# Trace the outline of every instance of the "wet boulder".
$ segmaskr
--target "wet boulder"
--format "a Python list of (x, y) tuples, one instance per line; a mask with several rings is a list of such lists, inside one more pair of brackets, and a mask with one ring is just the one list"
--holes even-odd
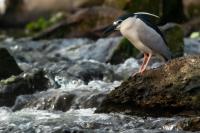
[(69, 81), (66, 78), (64, 82), (60, 80), (60, 88), (54, 89), (52, 88), (46, 91), (39, 92), (32, 94), (22, 95), (18, 96), (15, 102), (14, 106), (12, 106), (12, 110), (14, 111), (19, 110), (26, 108), (32, 108), (38, 110), (52, 110), (67, 111), (70, 109), (76, 109), (91, 108), (95, 108), (99, 106), (105, 97), (110, 91), (114, 86), (119, 86), (120, 82), (109, 83), (101, 81), (91, 81), (87, 84), (84, 84), (84, 82), (80, 80)]
[(23, 73), (17, 76), (11, 76), (10, 78), (3, 80), (0, 81), (0, 106), (12, 106), (14, 103), (17, 96), (25, 94), (31, 94), (37, 91), (47, 90), (48, 86), (48, 80), (45, 76), (44, 72), (41, 70), (37, 71), (28, 73)]
[(18, 74), (22, 73), (22, 71), (17, 64), (15, 60), (9, 53), (5, 48), (0, 48), (0, 80), (8, 78), (13, 75), (20, 75)]
[(198, 117), (191, 117), (193, 118), (188, 118), (182, 121), (178, 122), (177, 127), (182, 129), (186, 131), (192, 131), (193, 132), (200, 131), (200, 118)]
[(172, 60), (158, 68), (145, 71), (143, 75), (139, 74), (136, 75), (123, 82), (123, 83), (109, 94), (107, 96), (102, 103), (97, 109), (96, 112), (98, 113), (119, 112), (123, 112), (129, 114), (151, 116), (164, 116), (183, 115), (187, 116), (192, 115), (199, 115), (200, 113), (200, 56), (186, 56), (188, 57), (183, 57)]
[(51, 91), (45, 91), (31, 95), (22, 95), (17, 97), (15, 104), (12, 108), (14, 111), (19, 110), (25, 108), (32, 108), (42, 110), (57, 110), (66, 111), (70, 109), (72, 102), (75, 96), (75, 95), (72, 94), (68, 92), (66, 92), (59, 90), (55, 90)]
[(167, 43), (167, 45), (171, 51), (174, 57), (178, 57), (183, 56), (184, 52), (184, 34), (183, 30), (180, 25), (173, 23), (168, 23), (165, 25), (160, 27), (161, 31), (164, 33)]
[(130, 57), (137, 57), (137, 56), (140, 52), (139, 50), (134, 47), (132, 43), (125, 38), (122, 38), (117, 44), (115, 49), (114, 50), (111, 54), (110, 58), (107, 59), (107, 63), (108, 62), (112, 64), (119, 64), (123, 62)]
[(30, 95), (22, 95), (18, 96), (12, 109), (14, 111), (20, 110), (24, 108), (33, 108), (39, 110), (48, 110), (67, 111), (72, 108), (78, 109), (81, 108), (92, 108), (96, 107), (100, 104), (107, 93), (102, 93), (93, 91), (85, 90), (84, 91), (80, 90), (76, 90), (71, 92), (67, 91), (68, 88), (67, 87), (65, 91), (64, 91), (61, 89), (56, 89), (48, 91), (44, 91)]

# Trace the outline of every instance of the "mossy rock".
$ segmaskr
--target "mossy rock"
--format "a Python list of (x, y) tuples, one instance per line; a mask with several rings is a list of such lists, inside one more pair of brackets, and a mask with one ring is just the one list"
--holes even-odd
[(48, 19), (43, 17), (38, 18), (38, 20), (31, 22), (26, 25), (26, 32), (29, 34), (31, 34), (39, 32), (46, 29), (55, 24), (61, 21), (66, 19), (65, 13), (61, 12), (57, 12), (59, 13), (54, 14), (49, 18)]
[(123, 112), (127, 114), (133, 115), (148, 116), (153, 116), (158, 117), (165, 116), (169, 117), (179, 115), (189, 116), (194, 115), (199, 116), (200, 114), (200, 68), (200, 56), (189, 56), (185, 57), (182, 57), (172, 60), (158, 68), (145, 71), (142, 75), (139, 73), (125, 81), (118, 87), (116, 88), (108, 94), (96, 111), (98, 113)]
[(178, 57), (183, 56), (184, 52), (184, 33), (181, 27), (177, 24), (171, 23), (169, 23), (161, 27), (160, 28), (163, 33), (164, 33), (167, 43), (168, 46), (174, 57)]
[(139, 50), (138, 50), (125, 38), (123, 38), (118, 45), (118, 46), (114, 52), (112, 56), (108, 62), (110, 62), (112, 64), (118, 64), (124, 62), (127, 58), (131, 57), (135, 57), (140, 53)]
[(15, 98), (16, 100), (17, 96), (27, 94), (32, 94), (38, 91), (40, 91), (47, 90), (49, 86), (49, 80), (45, 77), (45, 73), (43, 70), (39, 70), (35, 71), (34, 70), (30, 72), (23, 73), (17, 76), (12, 76), (9, 78), (4, 80), (0, 80), (0, 107), (3, 106), (12, 106), (15, 102)]
[(180, 127), (184, 130), (187, 131), (192, 131), (193, 132), (200, 131), (200, 118), (198, 117), (191, 117), (193, 118), (189, 118), (185, 120), (180, 122), (178, 125)]

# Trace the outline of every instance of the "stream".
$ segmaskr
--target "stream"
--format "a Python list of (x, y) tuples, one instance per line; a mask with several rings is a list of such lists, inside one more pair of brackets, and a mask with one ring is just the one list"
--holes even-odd
[[(187, 132), (179, 127), (179, 122), (184, 120), (186, 118), (180, 116), (168, 118), (162, 117), (157, 118), (149, 117), (142, 117), (125, 115), (123, 113), (98, 114), (94, 113), (95, 109), (100, 105), (105, 95), (121, 84), (122, 81), (130, 76), (133, 72), (137, 72), (142, 61), (141, 59), (129, 58), (120, 64), (113, 65), (106, 62), (111, 58), (113, 52), (122, 38), (120, 37), (116, 37), (114, 38), (107, 38), (94, 41), (86, 38), (64, 39), (33, 41), (26, 39), (20, 39), (16, 40), (12, 38), (8, 38), (1, 41), (0, 46), (8, 49), (11, 54), (16, 60), (21, 69), (25, 72), (36, 69), (42, 69), (46, 72), (46, 76), (50, 81), (49, 90), (37, 92), (33, 94), (29, 94), (21, 95), (16, 98), (15, 103), (12, 107), (0, 107), (0, 133), (6, 133), (10, 132), (19, 133), (58, 133), (63, 132), (68, 133), (97, 132), (101, 133), (108, 132), (113, 133), (117, 132), (124, 133), (144, 133)], [(183, 41), (185, 42), (184, 55), (200, 54), (200, 41), (187, 38)], [(149, 67), (154, 68), (158, 67), (163, 63), (153, 59)]]

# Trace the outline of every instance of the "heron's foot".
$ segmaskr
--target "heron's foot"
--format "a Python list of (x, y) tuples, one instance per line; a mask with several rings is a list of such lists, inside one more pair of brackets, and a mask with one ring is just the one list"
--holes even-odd
[(137, 74), (141, 72), (133, 72), (131, 75), (131, 77), (133, 77)]
[(146, 70), (146, 67), (140, 71), (138, 72), (142, 75), (143, 75), (145, 70)]

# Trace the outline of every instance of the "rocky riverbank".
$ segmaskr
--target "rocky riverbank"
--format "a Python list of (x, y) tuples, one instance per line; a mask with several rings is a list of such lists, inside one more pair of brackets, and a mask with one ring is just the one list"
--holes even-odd
[[(131, 55), (122, 58), (116, 62), (109, 63), (122, 45), (123, 38), (119, 37), (113, 38), (106, 38), (95, 41), (88, 39), (61, 39), (34, 41), (26, 39), (17, 40), (7, 39), (1, 42), (1, 51), (0, 56), (5, 57), (2, 65), (1, 73), (10, 72), (9, 75), (1, 77), (0, 86), (0, 114), (1, 118), (0, 123), (1, 126), (0, 131), (34, 131), (32, 127), (37, 126), (41, 131), (49, 131), (44, 127), (47, 126), (53, 131), (80, 131), (84, 132), (93, 131), (107, 131), (108, 129), (114, 132), (119, 132), (124, 130), (131, 131), (163, 132), (179, 130), (180, 131), (198, 131), (198, 112), (199, 108), (198, 97), (199, 56), (187, 56), (175, 59), (165, 64), (158, 59), (154, 58), (150, 63), (149, 68), (154, 68), (144, 73), (144, 75), (137, 75), (133, 78), (128, 78), (132, 73), (138, 71), (139, 66), (142, 62), (142, 59), (129, 58)], [(199, 54), (199, 42), (196, 40), (185, 38), (183, 51), (185, 55), (195, 54)], [(127, 52), (126, 49), (122, 49), (120, 56)], [(102, 114), (95, 113), (96, 107), (98, 112), (106, 112)], [(18, 73), (13, 73), (12, 70), (18, 70)], [(107, 112), (119, 112), (117, 113), (107, 113)], [(20, 124), (27, 125), (21, 127)], [(15, 122), (15, 126), (11, 125)], [(72, 128), (77, 126), (77, 129)], [(72, 119), (77, 121), (71, 121)]]

